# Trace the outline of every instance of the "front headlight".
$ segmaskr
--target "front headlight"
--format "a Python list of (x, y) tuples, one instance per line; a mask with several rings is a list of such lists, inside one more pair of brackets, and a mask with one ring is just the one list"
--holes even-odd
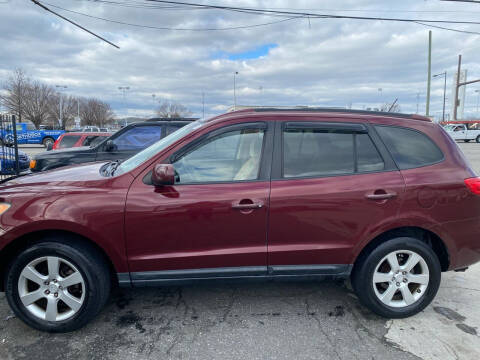
[(0, 215), (1, 215), (7, 211), (11, 206), (9, 203), (0, 203)]

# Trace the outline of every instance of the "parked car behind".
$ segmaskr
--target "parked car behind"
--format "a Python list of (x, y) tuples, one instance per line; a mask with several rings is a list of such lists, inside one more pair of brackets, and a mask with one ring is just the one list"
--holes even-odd
[[(15, 174), (15, 165), (16, 167), (14, 149), (10, 148), (0, 147), (0, 175), (11, 175)], [(22, 151), (18, 150), (19, 164), (19, 170), (22, 171), (28, 170), (30, 165), (30, 158), (27, 154)]]
[(71, 331), (84, 325), (97, 315), (109, 297), (112, 279), (124, 287), (154, 286), (191, 283), (219, 279), (350, 279), (360, 301), (372, 311), (387, 318), (402, 318), (418, 313), (433, 300), (439, 288), (442, 270), (463, 270), (480, 260), (480, 180), (469, 166), (455, 143), (440, 126), (421, 116), (333, 109), (297, 110), (258, 109), (232, 112), (210, 120), (191, 123), (121, 163), (115, 161), (90, 164), (16, 178), (0, 186), (0, 286), (17, 317), (36, 329), (53, 332)]
[(146, 121), (144, 122), (131, 124), (115, 133), (97, 145), (62, 149), (41, 153), (36, 155), (31, 163), (31, 171), (34, 172), (49, 170), (68, 165), (97, 161), (118, 160), (122, 160), (130, 157), (149, 146), (176, 130), (191, 122), (192, 121)]
[(463, 140), (464, 142), (468, 142), (474, 139), (478, 143), (480, 143), (480, 129), (475, 128), (471, 128), (465, 124), (449, 124), (444, 127), (445, 131), (455, 140)]
[(69, 133), (62, 134), (53, 145), (52, 150), (71, 148), (84, 146), (88, 146), (92, 147), (98, 144), (104, 140), (111, 135), (111, 133), (105, 132), (94, 133), (90, 132), (67, 132)]

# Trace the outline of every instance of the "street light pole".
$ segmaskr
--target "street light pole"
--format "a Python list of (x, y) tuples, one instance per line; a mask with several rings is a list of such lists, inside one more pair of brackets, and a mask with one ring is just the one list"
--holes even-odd
[(443, 100), (443, 107), (442, 120), (444, 123), (445, 119), (445, 112), (446, 94), (446, 88), (447, 72), (445, 71), (442, 73), (438, 73), (440, 74), (433, 75), (433, 78), (435, 78), (439, 76), (444, 76), (444, 83)]
[[(63, 98), (61, 94), (60, 93), (59, 108), (59, 121), (60, 129), (62, 126), (62, 114), (63, 110), (62, 108)], [(61, 89), (67, 89), (68, 87), (64, 85), (55, 85), (56, 88)]]
[(233, 81), (234, 98), (234, 112), (236, 109), (236, 75), (240, 74), (236, 71), (234, 72)]
[[(123, 95), (123, 101), (125, 107), (126, 97), (126, 91), (130, 89), (130, 87), (128, 86), (121, 86), (117, 88), (121, 91), (122, 91)], [(125, 119), (125, 126), (127, 125)]]
[(479, 105), (480, 103), (480, 90), (478, 89), (474, 91), (476, 92), (474, 93), (477, 93), (477, 105), (476, 107), (477, 117), (478, 115), (480, 119)]

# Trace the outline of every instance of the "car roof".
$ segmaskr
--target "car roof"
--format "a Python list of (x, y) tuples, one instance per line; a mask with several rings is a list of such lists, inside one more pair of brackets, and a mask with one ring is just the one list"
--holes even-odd
[(337, 108), (297, 107), (288, 108), (266, 107), (253, 107), (245, 109), (229, 112), (210, 119), (207, 121), (222, 121), (244, 115), (259, 117), (270, 115), (280, 115), (285, 116), (302, 115), (308, 117), (332, 117), (353, 118), (366, 117), (370, 120), (389, 118), (411, 120), (417, 121), (432, 122), (432, 120), (428, 117), (416, 114), (412, 114), (385, 112), (364, 110), (342, 109)]
[(92, 135), (105, 136), (109, 136), (112, 134), (108, 132), (68, 132), (63, 134), (65, 136), (74, 135), (81, 136), (86, 135), (90, 136)]

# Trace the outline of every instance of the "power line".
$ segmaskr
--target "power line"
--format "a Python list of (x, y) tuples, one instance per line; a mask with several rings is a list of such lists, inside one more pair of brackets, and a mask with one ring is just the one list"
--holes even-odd
[(290, 11), (284, 11), (268, 9), (249, 8), (243, 7), (238, 7), (193, 3), (176, 1), (158, 0), (144, 0), (150, 2), (181, 5), (202, 8), (216, 9), (230, 11), (243, 11), (253, 13), (266, 15), (273, 14), (278, 14), (292, 16), (298, 16), (314, 18), (324, 18), (341, 19), (362, 20), (386, 21), (403, 22), (409, 22), (436, 23), (455, 24), (476, 25), (480, 25), (480, 22), (476, 21), (437, 20), (423, 19), (387, 18), (389, 17), (375, 17), (359, 16), (324, 14), (306, 12)]
[(476, 32), (464, 30), (449, 28), (441, 26), (423, 23), (419, 22), (415, 22), (415, 23), (428, 27), (434, 28), (451, 31), (456, 32), (471, 34), (476, 35), (480, 35), (480, 32)]
[(264, 23), (249, 25), (236, 26), (232, 27), (220, 28), (182, 28), (166, 27), (162, 27), (147, 25), (138, 24), (109, 19), (88, 14), (72, 10), (66, 9), (62, 7), (44, 2), (48, 5), (55, 8), (68, 12), (87, 17), (108, 22), (113, 23), (135, 27), (152, 29), (159, 30), (165, 30), (188, 31), (219, 31), (232, 30), (253, 28), (258, 27), (271, 25), (280, 23), (301, 18), (301, 16), (284, 18), (281, 20)]
[(450, 2), (456, 2), (473, 3), (480, 4), (480, 1), (470, 0), (441, 0), (439, 1)]
[(55, 12), (36, 0), (31, 0), (34, 4), (55, 15), (70, 23), (79, 28), (100, 39), (105, 42), (119, 49), (119, 46), (107, 40), (99, 35), (96, 34), (82, 26), (71, 20)]
[[(376, 10), (370, 9), (338, 9), (298, 8), (293, 8), (271, 7), (272, 10), (285, 10), (308, 11), (317, 11), (340, 12), (354, 12), (377, 13), (468, 13), (466, 14), (479, 13), (465, 10), (413, 10), (391, 9), (380, 9)], [(137, 1), (131, 1), (123, 2), (103, 0), (75, 0), (78, 1), (85, 2), (83, 1), (98, 3), (112, 6), (127, 7), (152, 9), (169, 10), (201, 10), (193, 8), (190, 6), (164, 6), (149, 4)], [(450, 0), (443, 0), (448, 1)]]

